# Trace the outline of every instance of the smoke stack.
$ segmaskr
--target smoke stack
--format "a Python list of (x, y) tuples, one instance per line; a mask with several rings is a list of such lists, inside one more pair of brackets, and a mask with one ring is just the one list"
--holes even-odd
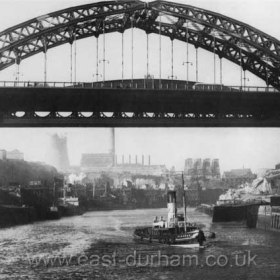
[(122, 163), (124, 166), (124, 155), (122, 155)]
[(185, 167), (184, 171), (186, 175), (191, 176), (193, 172), (194, 164), (193, 159), (191, 158), (189, 158), (185, 160)]
[(50, 163), (54, 166), (61, 172), (67, 172), (69, 168), (69, 159), (68, 155), (67, 138), (66, 136), (60, 136), (57, 134), (53, 134), (50, 140), (51, 148), (48, 154), (49, 160)]
[(135, 163), (138, 164), (138, 159), (136, 154), (135, 159)]
[(113, 167), (115, 164), (115, 130), (116, 129), (112, 128), (110, 130), (110, 152), (112, 156), (113, 162)]
[(144, 155), (142, 155), (142, 165), (144, 165)]
[(131, 164), (131, 155), (129, 155), (129, 164)]
[(115, 164), (116, 166), (118, 162), (117, 158), (117, 155), (115, 155)]
[(95, 194), (96, 188), (95, 184), (93, 184), (92, 193), (93, 198), (95, 198)]
[(148, 160), (148, 164), (151, 165), (151, 158), (149, 154)]
[(219, 178), (220, 178), (220, 170), (219, 159), (213, 159), (212, 164), (212, 176)]

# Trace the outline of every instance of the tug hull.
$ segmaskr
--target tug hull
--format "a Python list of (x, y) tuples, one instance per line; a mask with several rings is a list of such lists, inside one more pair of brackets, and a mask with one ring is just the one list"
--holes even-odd
[(145, 227), (147, 228), (139, 228), (135, 230), (134, 234), (134, 238), (143, 241), (147, 241), (151, 243), (177, 244), (183, 244), (198, 243), (197, 239), (199, 232), (200, 231), (196, 228), (189, 228), (185, 234), (184, 229), (180, 229), (172, 228), (166, 229), (158, 228), (160, 229), (149, 227)]

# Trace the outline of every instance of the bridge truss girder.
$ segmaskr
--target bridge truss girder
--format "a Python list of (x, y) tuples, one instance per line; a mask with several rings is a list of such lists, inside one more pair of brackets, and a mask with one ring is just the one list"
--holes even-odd
[(139, 1), (112, 1), (84, 5), (66, 9), (38, 17), (0, 32), (0, 71), (16, 63), (18, 64), (24, 59), (41, 52), (45, 52), (49, 49), (67, 43), (71, 44), (76, 40), (92, 36), (98, 37), (100, 34), (114, 32), (123, 32), (133, 26), (141, 29), (148, 33), (161, 34), (168, 37), (172, 40), (176, 39), (186, 42), (188, 36), (188, 42), (198, 48), (202, 48), (210, 52), (214, 52), (220, 57), (242, 66), (243, 70), (248, 70), (262, 79), (269, 85), (280, 90), (280, 42), (276, 39), (251, 26), (228, 17), (192, 6), (163, 1), (157, 1), (146, 3)]
[(0, 127), (13, 126), (103, 126), (170, 126), (280, 126), (280, 97), (278, 93), (258, 92), (229, 92), (211, 91), (213, 92), (155, 89), (151, 90), (139, 89), (112, 89), (50, 88), (4, 88), (0, 96)]
[(83, 112), (73, 111), (67, 116), (63, 115), (59, 112), (54, 111), (50, 112), (47, 116), (43, 117), (32, 111), (29, 112), (25, 112), (24, 116), (19, 117), (15, 115), (15, 112), (6, 112), (0, 114), (0, 127), (85, 127), (168, 127), (269, 127), (279, 127), (280, 123), (280, 115), (262, 114), (257, 115), (247, 114), (196, 114), (190, 113), (191, 114), (157, 113), (143, 112), (139, 113), (123, 112), (112, 112), (108, 114), (108, 112), (92, 112), (91, 116), (84, 116)]

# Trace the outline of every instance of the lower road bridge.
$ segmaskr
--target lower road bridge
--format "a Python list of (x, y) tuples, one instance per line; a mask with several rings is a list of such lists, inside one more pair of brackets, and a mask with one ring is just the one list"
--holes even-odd
[(88, 83), (74, 83), (6, 82), (0, 82), (0, 127), (35, 127), (70, 126), (101, 127), (112, 126), (121, 127), (146, 126), (150, 127), (155, 126), (159, 127), (174, 126), (180, 127), (203, 126), (254, 126), (258, 127), (265, 126), (280, 126), (280, 92), (270, 87), (240, 87), (204, 84), (175, 80), (138, 79), (140, 80), (124, 80)]

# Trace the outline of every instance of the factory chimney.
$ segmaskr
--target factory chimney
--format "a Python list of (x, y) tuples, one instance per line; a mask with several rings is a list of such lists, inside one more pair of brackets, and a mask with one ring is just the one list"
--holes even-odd
[(129, 164), (131, 164), (131, 155), (129, 155)]
[(112, 156), (112, 163), (114, 167), (115, 165), (115, 128), (111, 128), (110, 131), (110, 153)]
[(144, 155), (142, 155), (142, 165), (144, 165)]
[(148, 161), (148, 165), (151, 165), (151, 158), (149, 154)]
[(48, 152), (49, 163), (56, 167), (59, 172), (67, 172), (69, 169), (69, 159), (68, 155), (67, 138), (66, 136), (61, 136), (57, 134), (52, 134), (50, 140), (50, 149)]

